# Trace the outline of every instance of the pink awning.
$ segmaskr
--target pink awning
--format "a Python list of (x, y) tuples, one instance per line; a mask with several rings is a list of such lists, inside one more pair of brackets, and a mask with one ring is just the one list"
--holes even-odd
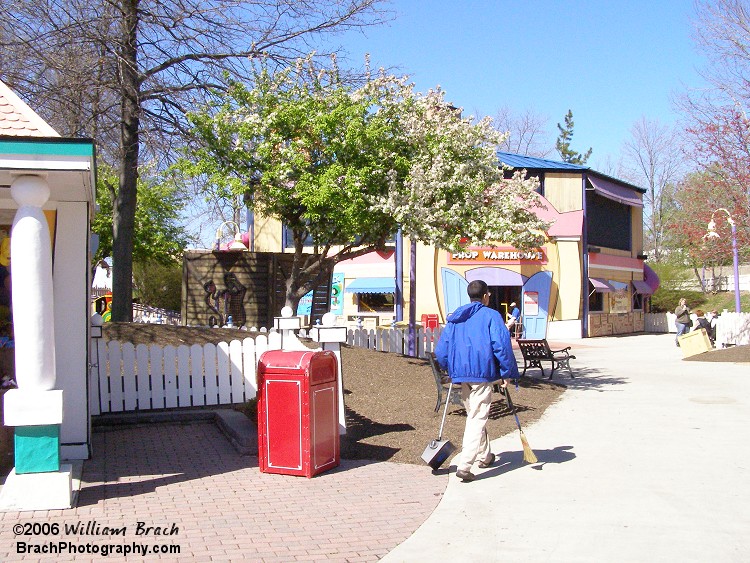
[(654, 270), (644, 263), (643, 268), (644, 275), (644, 279), (645, 283), (649, 286), (651, 290), (651, 294), (655, 293), (660, 286), (660, 280), (658, 276)]
[(614, 289), (606, 280), (599, 278), (588, 278), (594, 288), (595, 292), (605, 293), (614, 291)]
[(649, 295), (654, 293), (654, 291), (649, 284), (644, 281), (638, 280), (633, 280), (633, 284), (636, 293)]
[(640, 193), (634, 189), (605, 179), (588, 175), (587, 178), (596, 193), (601, 196), (625, 205), (637, 207), (643, 207), (642, 197)]

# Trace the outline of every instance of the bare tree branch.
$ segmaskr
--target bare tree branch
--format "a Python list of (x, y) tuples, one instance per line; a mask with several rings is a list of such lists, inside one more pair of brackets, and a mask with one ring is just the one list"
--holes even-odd
[(549, 135), (546, 129), (549, 119), (533, 112), (530, 108), (519, 114), (512, 111), (507, 105), (498, 110), (493, 119), (495, 129), (509, 134), (500, 148), (502, 151), (544, 158), (554, 151), (554, 143), (549, 139)]
[(142, 161), (167, 162), (187, 130), (184, 126), (184, 110), (210, 98), (226, 72), (241, 80), (251, 77), (252, 57), (262, 56), (282, 64), (307, 53), (325, 35), (382, 22), (388, 16), (379, 8), (380, 0), (5, 0), (0, 6), (0, 78), (34, 106), (43, 118), (64, 135), (93, 137), (100, 148), (99, 155), (120, 171), (120, 181), (113, 207), (113, 320), (129, 320), (132, 313), (132, 238), (137, 196), (138, 167)]

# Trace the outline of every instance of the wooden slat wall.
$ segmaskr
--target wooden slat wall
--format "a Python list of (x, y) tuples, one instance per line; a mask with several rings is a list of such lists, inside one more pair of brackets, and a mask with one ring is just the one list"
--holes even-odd
[[(183, 282), (181, 316), (183, 325), (204, 326), (226, 322), (223, 300), (219, 305), (219, 314), (212, 310), (206, 302), (207, 293), (203, 286), (212, 281), (219, 293), (227, 289), (226, 274), (233, 274), (245, 290), (241, 305), (241, 311), (231, 307), (225, 313), (233, 315), (233, 322), (236, 326), (257, 327), (272, 327), (274, 317), (279, 315), (285, 301), (285, 280), (292, 266), (293, 255), (282, 253), (254, 252), (216, 252), (196, 250), (185, 252), (183, 260)], [(330, 275), (314, 291), (312, 322), (329, 310), (331, 284)], [(215, 300), (211, 299), (211, 304), (216, 306)]]
[[(267, 319), (268, 298), (269, 286), (268, 281), (269, 269), (273, 253), (225, 252), (192, 251), (184, 253), (183, 272), (183, 293), (181, 317), (184, 324), (195, 326), (209, 326), (213, 317), (214, 324), (224, 321), (224, 311), (220, 304), (220, 314), (213, 312), (206, 302), (207, 293), (204, 288), (205, 283), (213, 282), (219, 292), (227, 288), (225, 275), (230, 273), (234, 275), (239, 283), (246, 288), (242, 303), (242, 307), (245, 318), (234, 318), (234, 323), (249, 326), (268, 326)], [(211, 299), (212, 306), (216, 303)]]

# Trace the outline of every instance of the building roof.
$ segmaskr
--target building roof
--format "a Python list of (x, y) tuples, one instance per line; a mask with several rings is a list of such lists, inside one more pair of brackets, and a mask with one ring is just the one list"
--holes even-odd
[(499, 151), (497, 151), (497, 155), (500, 162), (513, 168), (539, 169), (554, 170), (576, 170), (581, 171), (590, 169), (590, 167), (582, 165), (575, 164), (535, 157)]
[(591, 176), (602, 178), (607, 182), (613, 182), (639, 192), (644, 193), (648, 190), (622, 180), (594, 170), (588, 166), (517, 154), (497, 151), (498, 160), (503, 164), (515, 169), (539, 170), (548, 171), (571, 171), (586, 172)]
[(26, 137), (59, 137), (58, 133), (42, 119), (4, 83), (0, 80), (0, 135)]
[[(18, 174), (45, 175), (52, 192), (50, 199), (57, 201), (95, 202), (96, 173), (95, 168), (95, 148), (92, 139), (62, 137), (22, 100), (4, 83), (0, 80), (0, 199), (11, 199), (9, 188)], [(90, 213), (93, 218), (95, 206), (89, 206)]]

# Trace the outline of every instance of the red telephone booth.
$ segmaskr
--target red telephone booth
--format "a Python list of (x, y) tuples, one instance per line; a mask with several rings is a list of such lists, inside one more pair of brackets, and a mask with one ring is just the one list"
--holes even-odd
[(337, 380), (338, 368), (335, 354), (330, 351), (289, 351), (275, 350), (266, 352), (259, 358), (258, 371), (258, 426), (259, 466), (261, 472), (295, 475), (310, 477), (340, 465), (340, 445), (339, 441)]

